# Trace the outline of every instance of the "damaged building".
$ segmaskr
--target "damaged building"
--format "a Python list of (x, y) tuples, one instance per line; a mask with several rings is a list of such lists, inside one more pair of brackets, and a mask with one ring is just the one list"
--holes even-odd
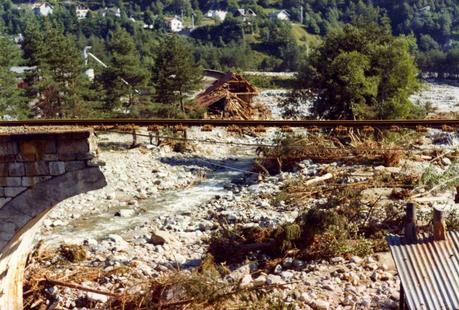
[(203, 92), (198, 95), (196, 99), (198, 105), (207, 109), (206, 118), (243, 119), (241, 120), (256, 119), (265, 119), (269, 117), (269, 110), (262, 104), (253, 99), (260, 94), (257, 88), (239, 74), (231, 72), (227, 72)]

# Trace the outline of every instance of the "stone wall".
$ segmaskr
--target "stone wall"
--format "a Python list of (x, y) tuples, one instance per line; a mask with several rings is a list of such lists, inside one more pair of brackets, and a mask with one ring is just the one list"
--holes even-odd
[(45, 134), (20, 134), (5, 136), (0, 136), (0, 207), (4, 206), (8, 201), (37, 184), (70, 171), (80, 170), (93, 165), (91, 161), (95, 156), (95, 148), (90, 142), (90, 133), (87, 131), (78, 132)]
[(97, 146), (91, 132), (87, 130), (43, 133), (18, 133), (7, 135), (0, 135), (0, 291), (0, 309), (22, 309), (22, 278), (25, 259), (33, 244), (34, 233), (40, 225), (41, 221), (56, 204), (72, 196), (85, 192), (101, 188), (106, 185), (105, 179), (98, 166), (97, 157)]

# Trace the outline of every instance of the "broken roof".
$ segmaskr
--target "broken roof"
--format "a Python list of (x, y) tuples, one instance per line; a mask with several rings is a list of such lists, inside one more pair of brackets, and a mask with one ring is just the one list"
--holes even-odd
[(223, 116), (237, 117), (247, 119), (251, 118), (257, 108), (252, 106), (252, 98), (259, 94), (257, 88), (239, 74), (231, 72), (227, 72), (203, 92), (198, 95), (196, 99), (199, 106), (208, 108), (218, 103), (219, 109), (225, 114), (229, 114)]
[[(240, 75), (236, 73), (230, 72), (226, 72), (224, 76), (215, 81), (214, 83), (203, 92), (198, 95), (197, 98), (198, 104), (202, 106), (207, 107), (226, 96), (236, 96), (245, 94), (254, 96), (258, 95), (258, 91), (250, 82), (245, 79)], [(231, 84), (235, 84), (237, 83), (243, 85), (243, 90), (235, 92)]]

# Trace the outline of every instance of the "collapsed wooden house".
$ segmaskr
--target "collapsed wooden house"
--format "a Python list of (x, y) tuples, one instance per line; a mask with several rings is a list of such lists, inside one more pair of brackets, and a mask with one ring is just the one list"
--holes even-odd
[(259, 94), (257, 88), (239, 74), (231, 72), (227, 72), (203, 92), (196, 97), (197, 105), (207, 109), (206, 117), (210, 118), (241, 119), (245, 120), (250, 119), (265, 119), (269, 117), (269, 110), (259, 102), (257, 102), (253, 99)]

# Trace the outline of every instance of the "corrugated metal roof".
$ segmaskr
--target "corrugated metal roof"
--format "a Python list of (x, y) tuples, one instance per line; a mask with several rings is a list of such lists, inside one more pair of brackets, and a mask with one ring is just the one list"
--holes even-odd
[(406, 300), (410, 309), (430, 309), (434, 310), (445, 309), (459, 309), (459, 232), (447, 232), (445, 241), (433, 241), (433, 237), (426, 235), (421, 235), (416, 243), (406, 244), (403, 237), (395, 235), (389, 235), (387, 238), (399, 275), (405, 294)]

